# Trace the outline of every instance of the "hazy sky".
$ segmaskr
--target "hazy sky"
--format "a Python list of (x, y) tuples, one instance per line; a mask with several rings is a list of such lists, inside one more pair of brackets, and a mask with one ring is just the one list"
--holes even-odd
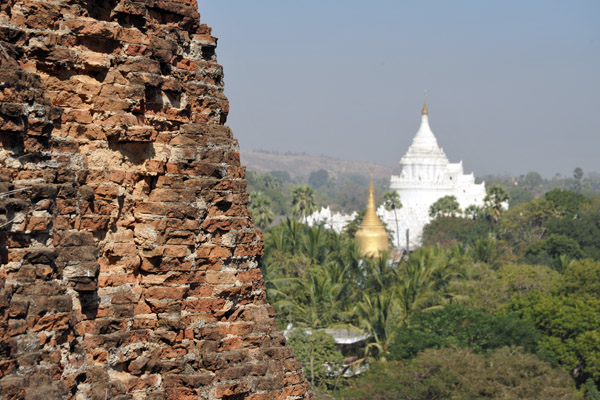
[(396, 167), (418, 129), (424, 89), (428, 91), (428, 103), (431, 127), (450, 160), (455, 163), (462, 159), (466, 172), (520, 174), (535, 170), (548, 178), (557, 173), (570, 175), (575, 167), (600, 172), (600, 0), (485, 1), (313, 0), (198, 0), (202, 21), (213, 28), (213, 35), (219, 38), (217, 56), (225, 71), (226, 94), (232, 105), (228, 121), (242, 148), (314, 153), (351, 160), (375, 162)]

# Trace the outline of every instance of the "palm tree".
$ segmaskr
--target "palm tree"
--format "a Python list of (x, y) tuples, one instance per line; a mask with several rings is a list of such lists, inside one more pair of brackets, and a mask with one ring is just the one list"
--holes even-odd
[(476, 240), (473, 246), (472, 253), (472, 257), (474, 261), (478, 261), (483, 262), (491, 265), (497, 255), (497, 242), (495, 237), (490, 234), (490, 235), (486, 237), (482, 237)]
[(574, 259), (565, 254), (561, 254), (554, 262), (554, 269), (561, 273), (564, 273), (569, 266), (574, 263)]
[(280, 190), (282, 189), (282, 183), (280, 179), (274, 177), (269, 173), (268, 173), (262, 176), (262, 182), (265, 188), (269, 189)]
[(267, 259), (270, 252), (275, 251), (284, 252), (286, 249), (286, 241), (285, 232), (280, 223), (265, 233), (264, 241), (265, 245), (265, 255), (262, 259)]
[(358, 320), (359, 327), (365, 330), (371, 337), (372, 342), (367, 345), (367, 351), (374, 349), (376, 357), (384, 359), (388, 349), (388, 345), (404, 319), (395, 297), (394, 291), (389, 290), (373, 295), (369, 295), (363, 292), (363, 297), (361, 301), (357, 303), (354, 310)]
[(271, 207), (271, 201), (264, 193), (260, 192), (252, 192), (250, 195), (250, 199), (249, 208), (252, 213), (254, 222), (257, 226), (263, 230), (267, 228), (274, 218), (274, 214)]
[(306, 233), (305, 238), (305, 244), (306, 250), (309, 256), (316, 262), (323, 262), (327, 253), (326, 244), (326, 233), (325, 229), (321, 226), (316, 227), (310, 227)]
[(326, 261), (333, 262), (346, 267), (348, 271), (346, 275), (353, 287), (357, 287), (365, 278), (365, 274), (361, 267), (362, 263), (359, 244), (354, 240), (345, 235), (336, 235), (332, 235), (329, 244), (331, 249), (335, 249), (327, 255)]
[(466, 257), (454, 249), (445, 250), (437, 247), (423, 248), (413, 253), (408, 261), (399, 265), (400, 282), (397, 287), (398, 299), (403, 314), (408, 322), (415, 312), (433, 309), (454, 300), (462, 300), (461, 295), (454, 293), (449, 289), (451, 281), (462, 275), (461, 267), (466, 261)]
[(483, 208), (473, 204), (471, 205), (470, 205), (465, 209), (464, 213), (466, 217), (474, 220), (478, 219), (481, 215), (483, 215)]
[(303, 225), (292, 219), (289, 218), (288, 217), (283, 225), (284, 235), (286, 239), (286, 250), (292, 254), (294, 254), (302, 252), (302, 229)]
[(582, 169), (578, 167), (574, 169), (573, 176), (575, 180), (575, 192), (577, 193), (581, 193), (582, 187), (582, 181), (584, 173)]
[(292, 203), (294, 207), (293, 212), (295, 216), (304, 220), (305, 224), (307, 216), (316, 211), (315, 194), (314, 190), (310, 187), (306, 185), (302, 185), (294, 189), (292, 193)]
[(429, 211), (430, 217), (434, 218), (440, 215), (444, 215), (455, 216), (456, 212), (460, 212), (459, 204), (455, 196), (444, 196), (439, 199), (434, 203), (431, 206)]
[(402, 204), (399, 196), (396, 191), (389, 191), (384, 193), (384, 208), (388, 211), (393, 210), (395, 216), (396, 228), (397, 248), (400, 248), (400, 236), (398, 220), (397, 213), (397, 209), (402, 208)]
[(398, 274), (394, 264), (390, 261), (387, 252), (381, 252), (380, 256), (376, 258), (371, 257), (364, 259), (362, 265), (364, 269), (364, 276), (365, 274), (363, 289), (367, 292), (377, 294), (375, 293), (380, 293), (397, 284), (398, 280)]
[(501, 214), (504, 209), (504, 205), (507, 203), (510, 198), (509, 194), (506, 191), (503, 187), (498, 185), (494, 185), (487, 189), (487, 193), (484, 199), (485, 207), (496, 223), (498, 223)]
[[(294, 323), (299, 325), (316, 329), (324, 328), (340, 322), (345, 314), (344, 310), (348, 303), (344, 297), (346, 286), (345, 269), (340, 270), (335, 268), (331, 269), (317, 265), (312, 268), (307, 279), (289, 279), (285, 281), (276, 282), (277, 294), (283, 299), (275, 303), (275, 307), (287, 308)], [(285, 284), (285, 287), (277, 284)]]

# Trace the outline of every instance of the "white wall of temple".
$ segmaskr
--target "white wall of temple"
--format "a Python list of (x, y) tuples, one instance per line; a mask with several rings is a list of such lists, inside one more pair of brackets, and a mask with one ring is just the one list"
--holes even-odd
[(470, 205), (483, 206), (486, 192), (484, 183), (476, 184), (472, 175), (463, 175), (461, 170), (461, 175), (453, 174), (453, 179), (440, 182), (429, 182), (425, 181), (415, 182), (404, 180), (397, 176), (391, 178), (390, 189), (398, 192), (403, 207), (397, 211), (398, 227), (396, 225), (396, 217), (393, 211), (387, 211), (382, 205), (378, 210), (378, 214), (386, 224), (388, 229), (392, 230), (395, 238), (394, 245), (398, 246), (398, 237), (402, 248), (406, 248), (406, 229), (409, 229), (409, 243), (411, 251), (421, 245), (423, 229), (430, 221), (429, 210), (432, 204), (442, 197), (447, 196), (455, 196), (460, 207), (463, 211)]
[(406, 249), (406, 230), (409, 229), (409, 249), (413, 250), (421, 245), (422, 234), (424, 226), (430, 221), (429, 212), (420, 207), (414, 207), (407, 205), (397, 211), (397, 219), (398, 225), (396, 225), (396, 217), (393, 211), (387, 211), (382, 205), (377, 211), (377, 213), (386, 225), (388, 229), (392, 231), (394, 239), (394, 247), (400, 244), (400, 248)]
[(350, 214), (332, 213), (329, 207), (319, 209), (312, 214), (307, 217), (307, 225), (311, 226), (315, 226), (321, 224), (327, 229), (333, 230), (337, 233), (341, 233), (347, 224), (353, 220), (357, 215), (357, 211)]
[(405, 206), (411, 205), (416, 208), (428, 208), (436, 201), (443, 196), (453, 195), (453, 190), (450, 188), (438, 187), (440, 188), (428, 188), (396, 190), (399, 195), (401, 203)]
[[(406, 230), (409, 229), (409, 249), (413, 250), (421, 246), (423, 229), (431, 221), (429, 210), (432, 204), (443, 196), (455, 196), (463, 212), (470, 205), (483, 206), (486, 193), (484, 184), (475, 184), (471, 175), (464, 175), (467, 179), (466, 184), (449, 188), (409, 188), (402, 190), (397, 190), (403, 207), (395, 211), (386, 211), (383, 205), (377, 209), (377, 214), (393, 234), (395, 247), (400, 243), (400, 248), (406, 249)], [(323, 224), (325, 228), (334, 230), (339, 234), (348, 223), (356, 217), (356, 212), (349, 215), (334, 213), (327, 207), (317, 211), (307, 218), (308, 225), (313, 226), (319, 224)]]
[(452, 194), (456, 197), (460, 207), (464, 211), (469, 205), (475, 205), (480, 207), (484, 205), (484, 199), (486, 195), (485, 183), (479, 184), (473, 184), (459, 189)]

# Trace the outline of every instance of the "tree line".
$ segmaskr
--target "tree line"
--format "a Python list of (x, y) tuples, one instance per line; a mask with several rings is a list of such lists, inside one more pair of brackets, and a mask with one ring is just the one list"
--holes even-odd
[[(600, 377), (600, 196), (584, 196), (572, 190), (557, 189), (506, 210), (501, 204), (510, 201), (509, 190), (489, 187), (485, 208), (468, 210), (438, 211), (424, 232), (424, 246), (400, 260), (390, 261), (387, 253), (378, 258), (360, 258), (351, 228), (339, 235), (321, 226), (309, 227), (303, 223), (313, 195), (305, 187), (289, 199), (290, 214), (265, 230), (265, 253), (262, 266), (269, 300), (277, 310), (279, 328), (294, 325), (289, 340), (319, 398), (425, 399), (456, 398), (600, 399), (597, 389)], [(347, 328), (368, 334), (362, 351), (344, 358), (324, 328)], [(348, 379), (335, 372), (360, 363), (371, 365), (368, 371)], [(387, 207), (402, 207), (387, 197)]]

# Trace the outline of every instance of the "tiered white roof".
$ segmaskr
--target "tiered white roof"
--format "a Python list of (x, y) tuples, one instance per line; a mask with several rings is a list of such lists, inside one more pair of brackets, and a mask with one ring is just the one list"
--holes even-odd
[(422, 118), (420, 127), (417, 133), (413, 139), (412, 143), (404, 157), (402, 158), (401, 163), (408, 164), (425, 159), (429, 159), (433, 163), (438, 163), (441, 165), (449, 164), (447, 158), (442, 148), (439, 147), (436, 139), (429, 125), (428, 114), (422, 114)]

